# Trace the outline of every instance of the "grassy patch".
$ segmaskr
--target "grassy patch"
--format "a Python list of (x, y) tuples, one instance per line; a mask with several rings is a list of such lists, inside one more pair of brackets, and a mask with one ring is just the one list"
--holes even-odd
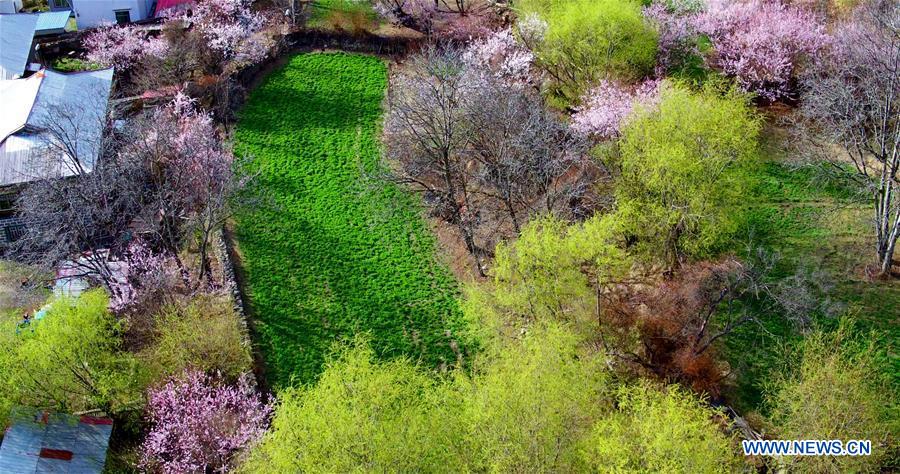
[(357, 34), (377, 28), (380, 18), (373, 8), (371, 2), (352, 0), (317, 0), (310, 5), (310, 12), (308, 23), (310, 27), (352, 32)]
[[(856, 322), (856, 329), (867, 333), (875, 331), (877, 345), (884, 357), (884, 369), (896, 386), (900, 388), (900, 359), (896, 354), (896, 341), (900, 340), (900, 285), (896, 282), (871, 282), (863, 279), (861, 268), (873, 259), (869, 222), (871, 211), (869, 204), (859, 199), (852, 189), (826, 179), (814, 168), (793, 168), (773, 159), (762, 166), (756, 179), (755, 202), (750, 209), (750, 225), (746, 231), (753, 246), (761, 247), (780, 256), (773, 277), (786, 277), (802, 269), (822, 272), (831, 284), (826, 294), (819, 295), (841, 303)], [(762, 385), (769, 373), (781, 364), (784, 346), (796, 343), (802, 336), (783, 315), (769, 313), (759, 308), (754, 308), (765, 329), (752, 325), (743, 327), (726, 342), (723, 354), (735, 373), (736, 387), (731, 397), (741, 411), (751, 411), (759, 406)], [(834, 329), (839, 321), (835, 315), (818, 314), (814, 320), (815, 327)]]
[(261, 174), (258, 184), (271, 193), (270, 204), (243, 213), (237, 217), (236, 233), (244, 261), (247, 291), (270, 381), (277, 387), (313, 381), (322, 369), (325, 354), (335, 341), (359, 332), (369, 332), (374, 348), (380, 356), (409, 356), (432, 367), (456, 361), (450, 343), (463, 323), (456, 299), (457, 287), (448, 271), (434, 259), (434, 240), (422, 218), (417, 198), (392, 184), (362, 178), (379, 172), (379, 128), (387, 74), (384, 62), (374, 57), (339, 53), (298, 55), (255, 90), (242, 111), (235, 136), (235, 150), (255, 156)]

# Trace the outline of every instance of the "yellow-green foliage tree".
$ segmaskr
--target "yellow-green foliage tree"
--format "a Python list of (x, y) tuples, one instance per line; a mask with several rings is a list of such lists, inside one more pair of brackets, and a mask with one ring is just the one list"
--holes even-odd
[(622, 388), (617, 398), (617, 410), (599, 421), (583, 443), (582, 456), (592, 472), (627, 473), (659, 472), (678, 473), (728, 473), (738, 471), (739, 461), (735, 454), (733, 441), (720, 430), (713, 420), (714, 412), (692, 393), (674, 385), (662, 390), (646, 383), (635, 386)]
[(524, 227), (518, 239), (513, 244), (503, 243), (497, 246), (495, 265), (493, 269), (493, 296), (503, 311), (522, 317), (529, 321), (547, 318), (576, 323), (583, 322), (584, 316), (594, 308), (594, 292), (627, 271), (628, 258), (616, 241), (620, 230), (613, 215), (597, 215), (580, 224), (570, 224), (552, 216), (537, 218)]
[(731, 89), (708, 86), (698, 92), (676, 85), (663, 88), (658, 106), (638, 110), (635, 117), (624, 127), (619, 145), (618, 163), (620, 170), (615, 193), (618, 208), (617, 217), (624, 232), (636, 241), (639, 248), (652, 255), (659, 256), (671, 267), (676, 267), (685, 256), (702, 256), (720, 247), (740, 227), (742, 206), (747, 205), (749, 172), (758, 162), (757, 148), (761, 122), (750, 109), (747, 97)]
[(459, 412), (451, 409), (454, 399), (438, 382), (406, 360), (377, 363), (373, 351), (365, 344), (358, 341), (343, 349), (337, 358), (328, 363), (318, 382), (311, 387), (290, 389), (282, 391), (270, 432), (243, 466), (244, 472), (436, 472), (461, 463), (457, 457)]
[(546, 24), (546, 31), (539, 35), (533, 44), (539, 64), (547, 71), (554, 80), (552, 93), (571, 104), (592, 84), (602, 79), (634, 80), (643, 76), (651, 71), (655, 63), (657, 48), (657, 33), (642, 15), (640, 2), (633, 0), (522, 0), (516, 4), (520, 17), (531, 22), (535, 15)]
[[(260, 445), (253, 450), (242, 467), (243, 472), (583, 472), (610, 466), (612, 444), (622, 442), (622, 466), (671, 467), (669, 472), (720, 472), (733, 464), (733, 454), (728, 451), (728, 440), (711, 420), (712, 413), (686, 391), (660, 392), (641, 386), (618, 399), (622, 407), (614, 408), (615, 390), (601, 355), (582, 349), (577, 336), (564, 325), (550, 322), (533, 324), (522, 336), (493, 340), (474, 363), (469, 374), (434, 375), (404, 360), (378, 361), (371, 350), (359, 343), (346, 346), (328, 366), (319, 381), (311, 387), (290, 389), (282, 393), (272, 427)], [(649, 431), (638, 438), (627, 438), (631, 422)], [(689, 459), (697, 450), (703, 456), (694, 462)]]
[(101, 289), (84, 292), (78, 299), (61, 298), (53, 302), (44, 317), (16, 331), (15, 321), (5, 321), (0, 329), (0, 416), (6, 416), (11, 405), (16, 404), (57, 410), (66, 412), (97, 409), (113, 413), (142, 407), (145, 372), (135, 358), (122, 350), (121, 324), (108, 309), (108, 298)]
[(571, 472), (582, 470), (581, 460), (577, 455), (577, 444), (607, 407), (608, 378), (600, 358), (579, 352), (576, 335), (561, 326), (552, 323), (533, 325), (524, 337), (511, 343), (502, 344), (494, 355), (489, 349), (484, 361), (476, 363), (475, 374), (469, 379), (462, 378), (463, 425), (472, 438), (472, 452), (467, 454), (468, 470), (480, 472)]
[(217, 374), (235, 381), (241, 374), (252, 370), (252, 356), (243, 336), (244, 329), (230, 299), (224, 296), (201, 295), (189, 301), (171, 303), (163, 307), (155, 317), (155, 341), (139, 355), (150, 370), (155, 381), (170, 376), (180, 375), (187, 369), (199, 370), (211, 374)]
[(816, 332), (805, 338), (796, 353), (789, 355), (786, 366), (766, 388), (766, 403), (771, 409), (771, 420), (780, 439), (857, 440), (872, 440), (872, 456), (798, 456), (784, 461), (790, 472), (818, 473), (879, 472), (887, 458), (900, 456), (900, 449), (897, 444), (900, 439), (900, 407), (892, 387), (884, 380), (883, 371), (877, 365), (878, 358), (872, 343), (852, 336), (852, 326), (845, 320), (834, 333)]

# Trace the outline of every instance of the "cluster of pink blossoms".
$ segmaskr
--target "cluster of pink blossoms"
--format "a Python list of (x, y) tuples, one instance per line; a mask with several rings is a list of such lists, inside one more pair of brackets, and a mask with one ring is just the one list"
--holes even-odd
[(153, 472), (180, 473), (213, 472), (227, 472), (235, 453), (247, 448), (259, 440), (264, 434), (272, 412), (272, 406), (262, 402), (251, 385), (249, 375), (242, 376), (235, 385), (219, 385), (202, 372), (188, 371), (181, 378), (171, 380), (162, 387), (150, 391), (148, 409), (149, 417), (152, 427), (142, 447), (141, 468)]
[(517, 86), (526, 84), (531, 80), (534, 57), (532, 52), (518, 43), (509, 28), (494, 33), (482, 39), (473, 41), (463, 53), (463, 59), (469, 67), (476, 71), (485, 72), (510, 85)]
[(104, 25), (92, 32), (84, 39), (84, 46), (88, 52), (85, 58), (89, 61), (100, 64), (106, 67), (114, 67), (120, 70), (127, 70), (134, 66), (143, 58), (147, 56), (164, 57), (168, 52), (168, 45), (164, 38), (158, 37), (148, 37), (147, 33), (132, 25), (119, 26), (115, 25)]
[(200, 31), (210, 48), (221, 53), (226, 59), (236, 58), (244, 62), (257, 62), (263, 59), (267, 53), (268, 46), (264, 40), (259, 34), (265, 23), (265, 18), (258, 13), (252, 11), (250, 7), (250, 0), (199, 0), (193, 9), (193, 14), (188, 18)]
[(582, 97), (582, 104), (572, 116), (572, 128), (576, 131), (585, 135), (600, 139), (605, 139), (617, 137), (621, 129), (637, 105), (644, 106), (651, 106), (658, 100), (659, 94), (660, 82), (656, 80), (648, 80), (636, 86), (624, 85), (620, 83), (604, 80)]
[(752, 0), (741, 1), (723, 0), (710, 0), (707, 11), (699, 17), (700, 30), (709, 36), (715, 49), (713, 64), (727, 75), (734, 77), (740, 87), (767, 100), (774, 100), (790, 96), (792, 83), (799, 68), (808, 62), (815, 61), (818, 55), (829, 45), (830, 41), (821, 22), (811, 13), (796, 7), (787, 6), (778, 1)]

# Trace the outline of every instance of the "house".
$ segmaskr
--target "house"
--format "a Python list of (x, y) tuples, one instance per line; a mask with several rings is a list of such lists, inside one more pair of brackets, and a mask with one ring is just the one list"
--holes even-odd
[(71, 10), (61, 10), (52, 12), (44, 12), (33, 14), (38, 17), (35, 33), (36, 37), (52, 35), (75, 31), (75, 22)]
[(0, 472), (21, 474), (40, 473), (74, 473), (83, 474), (102, 473), (114, 422), (110, 419), (102, 417), (80, 416), (48, 412), (40, 410), (19, 407), (13, 410), (12, 424), (7, 430), (0, 448)]
[(48, 0), (51, 11), (68, 10), (73, 11), (78, 25), (80, 29), (97, 27), (109, 23), (123, 24), (146, 19), (152, 17), (154, 0)]
[(33, 40), (38, 21), (38, 15), (18, 14), (0, 14), (0, 80), (9, 80), (24, 76), (34, 52)]
[(7, 243), (17, 238), (24, 228), (13, 208), (16, 194), (21, 186), (38, 178), (55, 177), (63, 178), (91, 171), (100, 153), (107, 117), (108, 102), (113, 80), (113, 68), (102, 70), (66, 74), (48, 70), (42, 70), (27, 78), (0, 82), (0, 102), (4, 107), (4, 113), (0, 115), (0, 243)]

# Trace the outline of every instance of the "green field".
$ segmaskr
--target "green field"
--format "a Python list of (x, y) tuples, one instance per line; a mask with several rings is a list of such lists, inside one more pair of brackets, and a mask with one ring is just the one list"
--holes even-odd
[[(750, 228), (747, 233), (754, 249), (760, 247), (777, 256), (777, 263), (771, 278), (784, 278), (801, 271), (819, 273), (827, 286), (818, 296), (820, 300), (826, 298), (833, 303), (833, 314), (813, 314), (813, 326), (827, 330), (836, 328), (842, 315), (849, 315), (854, 321), (856, 329), (866, 335), (875, 331), (875, 343), (883, 358), (881, 366), (895, 387), (900, 388), (900, 358), (897, 354), (900, 331), (897, 318), (900, 313), (900, 285), (895, 281), (868, 281), (863, 276), (862, 268), (873, 260), (874, 250), (869, 222), (872, 210), (869, 203), (851, 189), (825, 177), (814, 168), (797, 168), (784, 164), (779, 153), (770, 151), (769, 158), (759, 170), (750, 215)], [(754, 309), (765, 330), (753, 324), (742, 327), (725, 343), (724, 355), (736, 377), (736, 390), (730, 396), (741, 411), (749, 411), (760, 405), (762, 387), (768, 376), (780, 366), (785, 348), (793, 346), (803, 337), (783, 315)], [(742, 254), (746, 249), (738, 248), (735, 253)]]
[(457, 361), (449, 342), (457, 337), (462, 324), (456, 297), (458, 287), (447, 269), (435, 260), (435, 242), (422, 217), (417, 197), (373, 176), (378, 175), (380, 150), (378, 138), (387, 73), (384, 61), (374, 57), (339, 53), (298, 55), (268, 77), (251, 95), (241, 113), (235, 136), (235, 151), (254, 156), (260, 175), (256, 184), (271, 194), (261, 205), (237, 215), (236, 234), (242, 259), (246, 293), (270, 383), (277, 388), (315, 380), (334, 341), (360, 333), (367, 333), (380, 356), (409, 356), (432, 368)]

